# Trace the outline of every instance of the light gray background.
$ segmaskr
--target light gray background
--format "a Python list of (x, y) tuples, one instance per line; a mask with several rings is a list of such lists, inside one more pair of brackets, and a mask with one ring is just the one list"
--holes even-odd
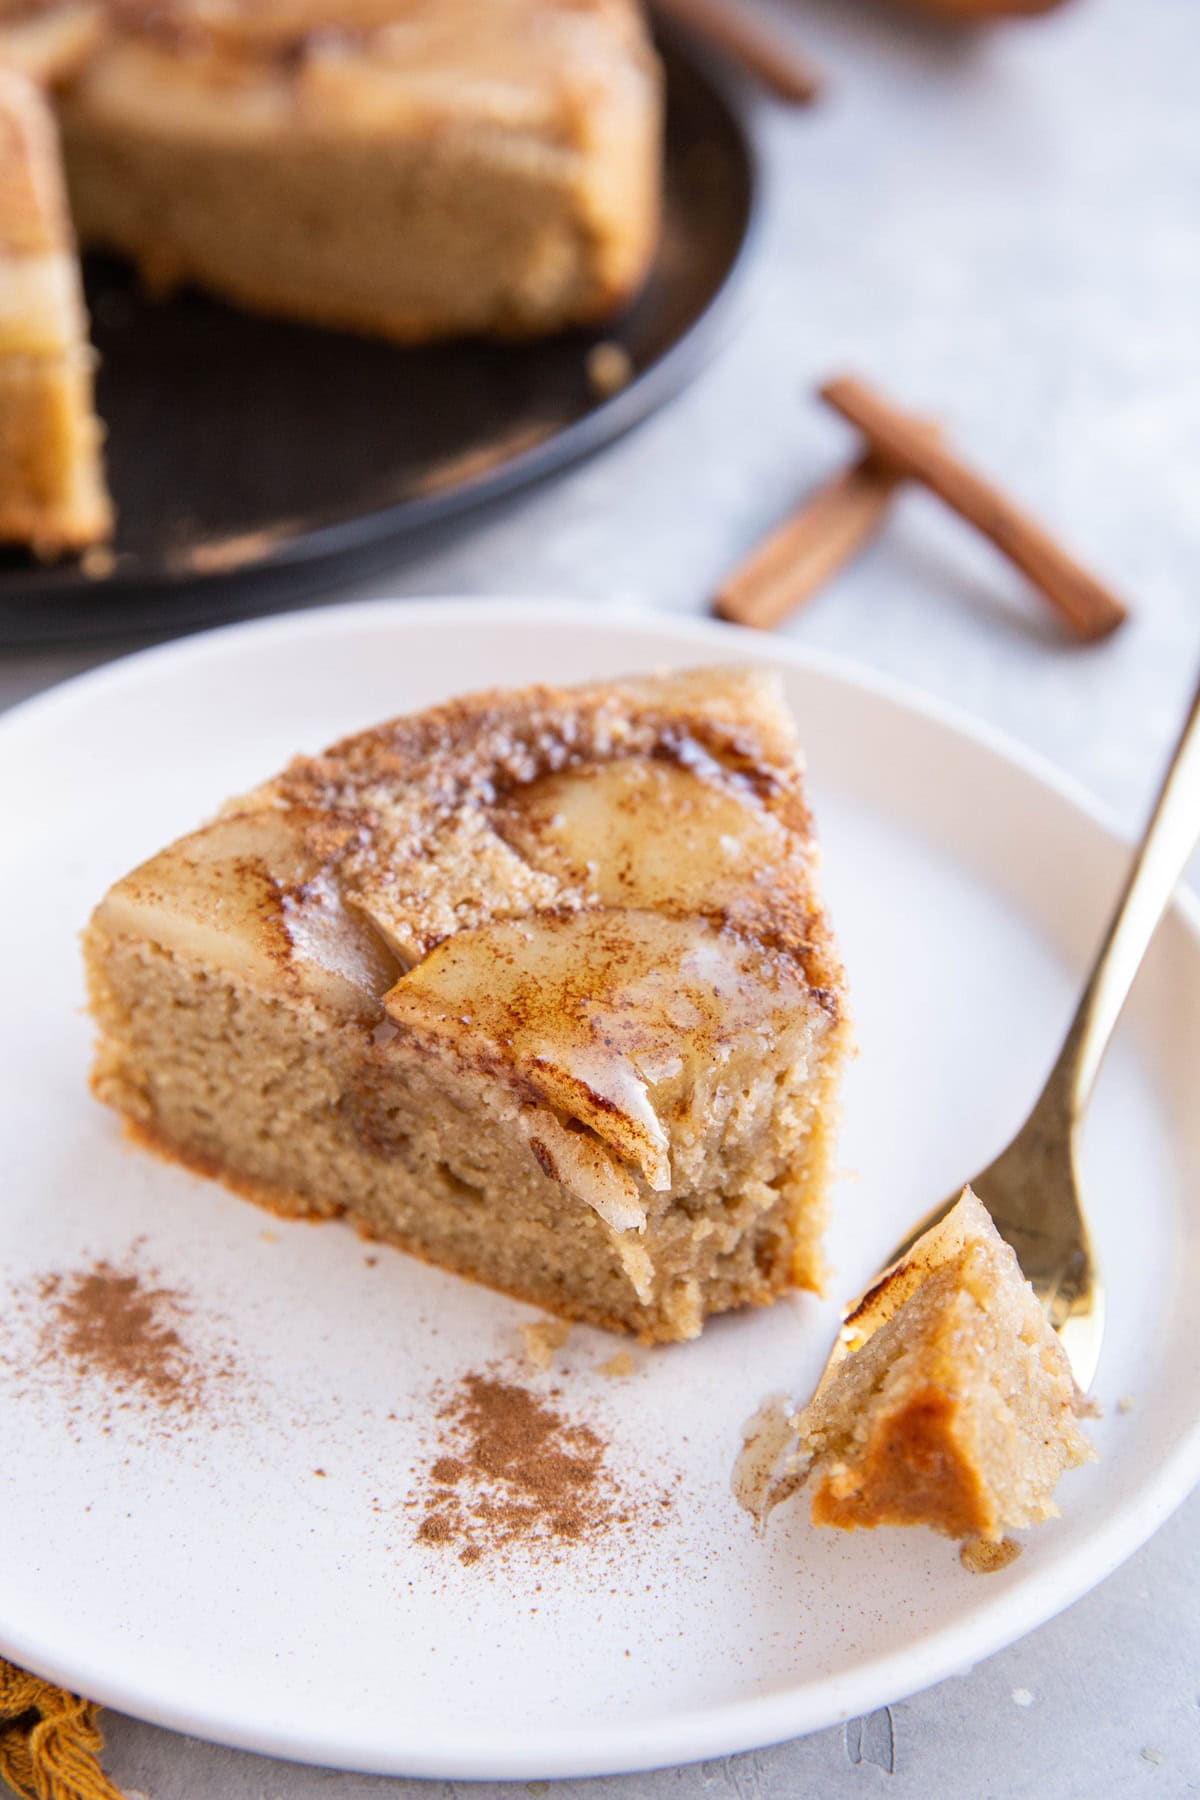
[[(663, 415), (574, 474), (430, 547), (356, 593), (563, 595), (700, 612), (717, 579), (772, 522), (849, 453), (851, 434), (809, 398), (818, 379), (845, 366), (862, 370), (907, 403), (943, 417), (961, 441), (1132, 600), (1133, 622), (1100, 648), (1070, 644), (1010, 570), (925, 497), (905, 498), (881, 540), (789, 628), (805, 641), (847, 653), (967, 707), (1050, 757), (1106, 800), (1130, 834), (1140, 822), (1200, 662), (1200, 0), (1076, 0), (1051, 18), (976, 35), (919, 26), (858, 0), (795, 0), (773, 9), (829, 73), (828, 101), (810, 113), (755, 106), (769, 183), (766, 242), (737, 333), (701, 379)], [(749, 1756), (651, 1776), (549, 1784), (390, 1783), (269, 1763), (108, 1716), (109, 1770), (119, 1783), (154, 1800), (389, 1800), (549, 1793), (556, 1800), (868, 1800), (1032, 1800), (1200, 1794), (1200, 1497), (1194, 1497), (1140, 1554), (1068, 1613), (974, 1671), (863, 1721)], [(8, 703), (131, 645), (8, 654), (0, 660), (0, 703)]]

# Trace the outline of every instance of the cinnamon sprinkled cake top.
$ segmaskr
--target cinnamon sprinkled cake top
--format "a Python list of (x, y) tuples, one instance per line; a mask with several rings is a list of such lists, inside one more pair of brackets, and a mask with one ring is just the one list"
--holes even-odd
[(204, 954), (266, 988), (309, 997), (370, 1029), (374, 1052), (385, 1063), (396, 1040), (484, 1069), (514, 1091), (542, 1170), (581, 1192), (620, 1230), (644, 1222), (633, 1171), (653, 1190), (669, 1189), (671, 1136), (684, 1117), (697, 1072), (742, 1048), (768, 1047), (783, 1029), (819, 1031), (837, 1021), (843, 980), (812, 882), (815, 854), (794, 728), (773, 679), (744, 671), (709, 670), (644, 680), (477, 695), (363, 732), (289, 768), (116, 885), (97, 914), (99, 923), (148, 931), (164, 948)]

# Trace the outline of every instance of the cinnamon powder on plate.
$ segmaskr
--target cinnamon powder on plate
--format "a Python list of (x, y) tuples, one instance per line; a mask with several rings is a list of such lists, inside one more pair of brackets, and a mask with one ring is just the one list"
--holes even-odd
[(186, 1291), (165, 1284), (154, 1269), (144, 1266), (137, 1242), (119, 1263), (104, 1257), (84, 1261), (76, 1269), (51, 1271), (8, 1290), (0, 1307), (0, 1365), (19, 1400), (61, 1402), (71, 1429), (112, 1431), (118, 1418), (152, 1424), (156, 1436), (189, 1427), (198, 1415), (211, 1413), (218, 1390), (225, 1410), (235, 1391), (236, 1363), (214, 1334), (212, 1319), (192, 1325), (192, 1303)]
[(562, 1390), (554, 1387), (545, 1398), (491, 1370), (470, 1372), (442, 1400), (436, 1414), (440, 1430), (439, 1453), (422, 1479), (419, 1503), (424, 1507), (416, 1535), (421, 1544), (457, 1548), (460, 1562), (472, 1565), (488, 1552), (518, 1545), (562, 1547), (592, 1540), (633, 1521), (636, 1506), (608, 1467), (606, 1442), (590, 1425), (572, 1420), (560, 1409)]
[(138, 1394), (162, 1406), (194, 1410), (200, 1398), (199, 1371), (177, 1328), (185, 1308), (178, 1290), (148, 1284), (137, 1271), (119, 1269), (103, 1258), (87, 1269), (68, 1276), (52, 1275), (43, 1278), (38, 1290), (49, 1311), (42, 1332), (43, 1347), (73, 1365), (78, 1372), (99, 1375), (111, 1389), (123, 1394)]

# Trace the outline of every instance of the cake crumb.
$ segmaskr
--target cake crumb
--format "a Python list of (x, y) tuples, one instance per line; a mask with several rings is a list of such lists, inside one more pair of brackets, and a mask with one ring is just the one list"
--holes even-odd
[(1126, 1394), (1119, 1399), (1117, 1409), (1120, 1414), (1125, 1415), (1133, 1411), (1136, 1403), (1134, 1396)]
[(627, 1378), (635, 1372), (636, 1365), (632, 1354), (627, 1350), (622, 1350), (600, 1365), (599, 1372), (606, 1376), (616, 1378)]
[(526, 1354), (534, 1366), (540, 1370), (549, 1370), (553, 1365), (556, 1351), (566, 1343), (571, 1328), (568, 1322), (551, 1319), (522, 1323), (521, 1330), (525, 1343)]
[(615, 341), (605, 339), (591, 347), (585, 359), (585, 368), (588, 381), (593, 393), (601, 398), (609, 398), (628, 386), (635, 373), (633, 361), (627, 349)]
[(796, 1492), (803, 1483), (807, 1470), (806, 1458), (797, 1455), (797, 1443), (792, 1405), (787, 1396), (773, 1393), (765, 1398), (755, 1413), (743, 1426), (743, 1443), (733, 1472), (732, 1489), (738, 1504), (754, 1518), (757, 1527), (761, 1529), (776, 1506)]
[(80, 559), (80, 567), (87, 580), (104, 580), (112, 574), (116, 566), (116, 558), (112, 549), (105, 545), (92, 545), (85, 550)]
[(277, 1233), (272, 1230), (267, 1229), (259, 1232), (260, 1240), (265, 1243), (273, 1243), (278, 1241)]
[(1014, 1539), (1006, 1537), (998, 1543), (979, 1538), (964, 1541), (960, 1549), (960, 1560), (963, 1567), (973, 1574), (985, 1574), (999, 1571), (1011, 1565), (1022, 1552), (1022, 1546)]

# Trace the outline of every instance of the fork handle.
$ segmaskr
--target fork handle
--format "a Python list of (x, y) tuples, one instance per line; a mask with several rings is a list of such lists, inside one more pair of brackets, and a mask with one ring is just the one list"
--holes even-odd
[(1200, 690), (1198, 686), (1143, 838), (1054, 1069), (1043, 1093), (1048, 1100), (1053, 1092), (1066, 1097), (1072, 1118), (1079, 1118), (1085, 1110), (1110, 1039), (1150, 941), (1200, 833)]

